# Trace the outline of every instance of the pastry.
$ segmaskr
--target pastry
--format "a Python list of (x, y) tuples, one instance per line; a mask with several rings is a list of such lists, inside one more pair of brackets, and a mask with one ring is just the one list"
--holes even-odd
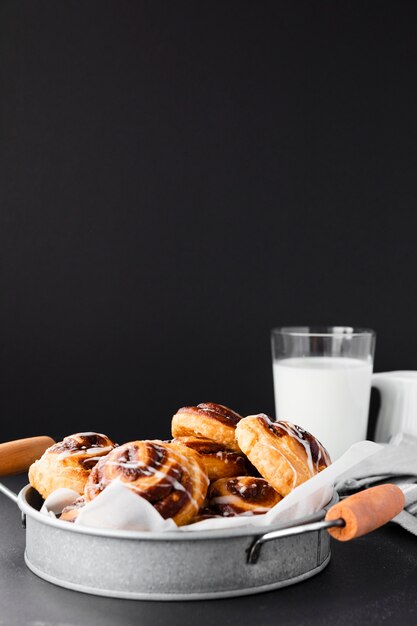
[(81, 496), (81, 497), (76, 500), (73, 504), (69, 505), (63, 509), (59, 519), (63, 521), (75, 522), (80, 510), (85, 506), (85, 498)]
[(222, 478), (243, 475), (248, 473), (245, 458), (242, 453), (232, 452), (226, 449), (223, 445), (207, 439), (191, 436), (187, 437), (179, 437), (174, 439), (173, 442), (193, 450), (199, 454), (207, 472), (209, 480), (212, 481)]
[(239, 477), (220, 479), (211, 484), (208, 495), (209, 509), (219, 513), (224, 517), (244, 514), (261, 514), (266, 512), (273, 506), (279, 502), (282, 498), (265, 479), (257, 477), (245, 476), (239, 476)]
[(157, 440), (132, 441), (113, 450), (106, 458), (99, 461), (92, 471), (86, 485), (84, 493), (87, 503), (94, 498), (113, 481), (118, 480), (151, 503), (164, 518), (172, 518), (178, 526), (186, 524), (196, 515), (205, 498), (209, 482), (204, 466), (198, 454), (182, 446)]
[(223, 516), (211, 509), (207, 506), (203, 506), (198, 512), (196, 516), (191, 519), (188, 523), (189, 525), (192, 524), (207, 520), (208, 519), (220, 518)]
[(46, 450), (40, 459), (31, 465), (29, 469), (29, 483), (46, 499), (54, 491), (59, 488), (66, 488), (74, 490), (81, 495), (84, 491), (84, 487), (91, 470), (100, 458), (110, 452), (116, 445), (106, 435), (90, 432), (84, 432), (65, 437), (63, 441), (55, 444)]
[(235, 432), (236, 426), (242, 418), (239, 414), (222, 405), (211, 403), (202, 403), (197, 406), (191, 407), (184, 407), (178, 410), (172, 419), (172, 433), (173, 437), (182, 437), (193, 436), (201, 438), (205, 438), (220, 444), (229, 449), (238, 452), (240, 451), (235, 438)]
[(309, 433), (300, 427), (285, 421), (272, 422), (265, 414), (244, 417), (238, 424), (236, 430), (236, 435), (239, 446), (260, 473), (282, 497), (286, 496), (296, 487), (327, 467), (331, 462), (328, 453), (319, 441)]

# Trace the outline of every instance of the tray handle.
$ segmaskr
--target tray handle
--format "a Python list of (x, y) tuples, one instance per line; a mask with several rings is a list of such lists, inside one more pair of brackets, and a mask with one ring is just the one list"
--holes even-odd
[(296, 535), (319, 531), (333, 527), (344, 526), (345, 523), (343, 519), (337, 519), (328, 521), (323, 520), (306, 524), (291, 527), (269, 532), (259, 536), (258, 535), (247, 551), (247, 562), (250, 564), (255, 564), (258, 560), (262, 546), (266, 543), (270, 541)]
[(331, 536), (339, 541), (348, 541), (369, 533), (384, 525), (401, 512), (405, 503), (405, 498), (403, 492), (398, 486), (391, 484), (382, 484), (368, 489), (348, 497), (332, 506), (327, 513), (324, 520), (320, 521), (269, 532), (257, 537), (247, 551), (248, 555), (247, 560), (250, 565), (257, 562), (263, 544), (275, 539), (327, 529)]
[(384, 525), (401, 512), (405, 504), (405, 498), (403, 492), (396, 484), (382, 484), (357, 493), (337, 503), (329, 509), (324, 520), (330, 521), (342, 518), (345, 522), (344, 526), (335, 527), (328, 529), (331, 536), (339, 541), (348, 541), (369, 533)]
[(19, 473), (27, 471), (30, 465), (36, 460), (40, 458), (46, 449), (56, 442), (51, 438), (46, 436), (39, 436), (7, 442), (0, 445), (0, 477)]

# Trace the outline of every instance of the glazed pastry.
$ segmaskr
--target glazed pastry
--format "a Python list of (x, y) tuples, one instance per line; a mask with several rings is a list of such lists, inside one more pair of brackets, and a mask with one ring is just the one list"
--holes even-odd
[(80, 497), (72, 504), (68, 506), (63, 509), (59, 519), (63, 521), (75, 522), (80, 510), (85, 506), (85, 497)]
[(188, 524), (192, 524), (209, 519), (217, 518), (221, 518), (223, 516), (211, 509), (207, 506), (203, 506), (198, 512), (196, 516), (191, 519), (188, 523)]
[(91, 432), (84, 432), (65, 437), (63, 441), (55, 444), (46, 450), (42, 457), (29, 467), (29, 482), (45, 499), (54, 491), (59, 488), (66, 488), (74, 490), (81, 495), (91, 470), (100, 458), (108, 453), (117, 445), (105, 435)]
[(244, 476), (225, 479), (220, 479), (211, 484), (208, 496), (209, 508), (225, 517), (244, 514), (263, 514), (280, 501), (282, 498), (265, 479), (257, 477)]
[(236, 429), (236, 436), (240, 447), (260, 473), (282, 497), (286, 496), (296, 487), (327, 467), (331, 462), (328, 453), (319, 441), (309, 433), (300, 427), (285, 421), (272, 422), (266, 415), (261, 414), (246, 417), (239, 422)]
[(92, 471), (86, 485), (84, 495), (88, 503), (115, 480), (120, 481), (132, 490), (150, 502), (165, 519), (172, 518), (178, 526), (186, 524), (196, 515), (205, 498), (209, 482), (204, 466), (198, 454), (190, 449), (185, 450), (183, 446), (155, 440), (129, 442), (115, 449), (104, 459), (98, 462)]
[(218, 479), (247, 474), (247, 462), (242, 453), (232, 452), (226, 449), (223, 445), (207, 439), (190, 436), (188, 437), (179, 437), (174, 439), (173, 442), (193, 450), (199, 454), (207, 472), (209, 480), (213, 481)]
[(172, 433), (173, 437), (183, 437), (192, 436), (208, 439), (222, 445), (230, 450), (238, 452), (240, 451), (235, 438), (235, 432), (236, 426), (242, 418), (239, 414), (222, 405), (211, 403), (202, 403), (195, 407), (183, 407), (172, 417)]

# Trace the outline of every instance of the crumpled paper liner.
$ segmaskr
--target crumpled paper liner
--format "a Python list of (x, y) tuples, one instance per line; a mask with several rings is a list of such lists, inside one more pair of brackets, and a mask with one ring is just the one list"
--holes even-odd
[[(208, 519), (194, 524), (178, 527), (172, 519), (164, 519), (150, 503), (127, 487), (120, 481), (115, 481), (93, 500), (81, 508), (74, 524), (80, 526), (127, 530), (162, 532), (176, 530), (180, 532), (216, 529), (230, 529), (243, 526), (272, 526), (278, 523), (289, 522), (316, 513), (329, 503), (332, 497), (335, 483), (340, 476), (365, 459), (382, 449), (381, 445), (368, 441), (362, 441), (354, 445), (341, 457), (330, 466), (298, 487), (266, 513), (261, 515), (243, 515)], [(48, 515), (59, 515), (63, 508), (73, 503), (80, 496), (76, 492), (66, 489), (58, 489), (46, 499), (41, 511)]]

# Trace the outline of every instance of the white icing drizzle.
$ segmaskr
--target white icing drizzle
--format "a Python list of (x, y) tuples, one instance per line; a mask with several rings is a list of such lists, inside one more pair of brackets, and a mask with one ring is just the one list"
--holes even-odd
[(275, 452), (278, 452), (281, 456), (288, 464), (290, 467), (292, 471), (293, 477), (291, 489), (294, 489), (296, 485), (297, 481), (298, 474), (297, 471), (286, 454), (277, 447), (263, 441), (262, 441), (261, 445), (264, 447), (269, 448)]
[[(247, 493), (245, 492), (248, 491), (249, 486), (241, 485), (243, 486), (237, 487), (238, 492), (241, 494)], [(254, 484), (253, 486), (255, 486)]]
[[(287, 433), (293, 436), (305, 447), (308, 458), (309, 466), (311, 470), (313, 475), (319, 471), (320, 463), (321, 461), (327, 466), (330, 461), (327, 452), (320, 442), (314, 438), (316, 442), (317, 446), (318, 453), (317, 460), (313, 462), (311, 451), (311, 445), (309, 441), (303, 438), (298, 435), (298, 429), (301, 428), (297, 426), (288, 422), (280, 421), (276, 423), (278, 424), (286, 430), (288, 428)], [(309, 436), (313, 437), (312, 435)]]
[(114, 449), (113, 446), (108, 445), (110, 446), (97, 446), (89, 448), (87, 448), (83, 447), (78, 450), (74, 450), (74, 454), (86, 454), (91, 455), (98, 454), (101, 456), (103, 456), (109, 452)]
[(276, 423), (281, 428), (291, 437), (295, 438), (304, 448), (306, 453), (307, 459), (307, 464), (309, 468), (312, 477), (317, 472), (317, 468), (318, 467), (314, 468), (313, 463), (310, 444), (307, 440), (302, 438), (298, 433), (296, 428), (292, 424), (282, 421)]
[[(106, 455), (117, 446), (115, 444), (109, 443), (109, 438), (104, 434), (91, 431), (86, 431), (65, 437), (62, 441), (56, 444), (46, 451), (47, 453), (51, 449), (58, 448), (63, 445), (64, 446), (70, 442), (74, 442), (77, 447), (71, 449), (71, 446), (70, 448), (59, 451), (58, 458), (64, 458), (68, 456), (97, 456), (101, 457)], [(106, 445), (102, 445), (97, 443), (89, 448), (85, 445), (80, 445), (83, 440), (91, 437), (98, 438), (96, 437), (102, 438)]]
[[(137, 460), (125, 461), (118, 461), (106, 460), (104, 464), (130, 469), (143, 468), (144, 472), (149, 476), (153, 476), (161, 480), (161, 482), (165, 481), (171, 485), (174, 490), (184, 492), (187, 496), (194, 508), (198, 511), (199, 504), (195, 499), (191, 491), (187, 489), (184, 485), (175, 478), (138, 458)], [(181, 469), (183, 469), (184, 461), (189, 463), (190, 458), (180, 452), (176, 449), (169, 449), (169, 451), (179, 463)], [(192, 463), (192, 467), (200, 473), (204, 480), (208, 485), (208, 480), (206, 474), (201, 468), (199, 464)], [(163, 446), (151, 442), (153, 448), (162, 455), (166, 453), (167, 449)], [(128, 482), (122, 481), (131, 489), (140, 493), (140, 487)], [(163, 467), (163, 463), (156, 459), (156, 464)], [(181, 464), (181, 458), (183, 462)]]
[(58, 458), (64, 458), (68, 456), (91, 456), (93, 457), (98, 456), (101, 458), (106, 455), (112, 450), (114, 449), (111, 445), (103, 447), (95, 447), (89, 448), (83, 447), (76, 449), (70, 450), (64, 450), (58, 454)]
[(104, 455), (100, 455), (100, 456), (90, 456), (82, 461), (82, 463), (87, 463), (94, 462), (98, 463), (98, 461), (102, 460), (103, 456)]
[[(178, 458), (181, 460), (180, 463), (181, 465), (185, 465), (190, 462), (190, 457), (182, 453), (181, 452), (178, 448), (175, 448), (175, 450), (172, 450), (173, 454)], [(208, 480), (206, 472), (202, 468), (199, 463), (194, 463), (193, 461), (192, 465), (194, 470), (195, 470), (200, 474), (200, 478), (208, 485)]]
[[(242, 508), (246, 504), (251, 506), (255, 506), (249, 502), (243, 500), (236, 495), (230, 494), (231, 495), (219, 496), (215, 497), (210, 500), (210, 503), (216, 504), (220, 504), (234, 506), (238, 508)], [(256, 511), (266, 512), (270, 510), (270, 507), (261, 506), (262, 505), (256, 505)]]

